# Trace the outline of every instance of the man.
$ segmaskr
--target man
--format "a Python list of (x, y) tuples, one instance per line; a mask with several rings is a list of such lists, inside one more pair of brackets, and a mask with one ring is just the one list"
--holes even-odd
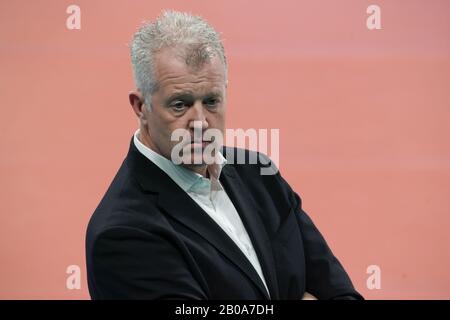
[[(211, 149), (212, 162), (198, 156), (210, 146), (221, 147), (219, 134), (213, 138), (196, 134), (197, 129), (204, 133), (211, 129), (223, 134), (225, 127), (227, 64), (222, 43), (216, 31), (201, 18), (182, 13), (170, 11), (164, 13), (153, 23), (146, 24), (135, 34), (131, 46), (131, 55), (137, 89), (128, 95), (131, 105), (141, 125), (132, 138), (128, 154), (107, 192), (92, 217), (87, 230), (86, 246), (89, 289), (92, 299), (301, 299), (307, 293), (319, 299), (357, 299), (362, 298), (355, 290), (343, 267), (333, 255), (323, 238), (301, 206), (301, 200), (276, 170), (271, 175), (261, 174), (261, 170), (272, 166), (270, 160), (263, 155), (244, 150), (225, 147)], [(172, 136), (179, 129), (190, 139), (180, 142)], [(243, 152), (246, 160), (256, 156), (257, 163), (240, 163), (238, 158)]]

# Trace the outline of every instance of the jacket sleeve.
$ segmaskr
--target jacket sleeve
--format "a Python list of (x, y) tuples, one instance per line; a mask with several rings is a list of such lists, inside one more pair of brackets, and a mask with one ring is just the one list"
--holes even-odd
[(284, 179), (280, 176), (283, 186), (288, 194), (293, 211), (296, 216), (303, 242), (304, 248), (306, 271), (306, 291), (314, 295), (319, 299), (332, 299), (341, 300), (346, 299), (351, 300), (363, 298), (355, 289), (348, 275), (341, 264), (332, 252), (324, 238), (307, 213), (303, 211), (301, 199), (291, 188)]
[(140, 229), (128, 227), (114, 227), (100, 233), (93, 245), (91, 270), (95, 294), (92, 299), (206, 299), (206, 294), (194, 277), (186, 260), (175, 244), (155, 233), (150, 233)]

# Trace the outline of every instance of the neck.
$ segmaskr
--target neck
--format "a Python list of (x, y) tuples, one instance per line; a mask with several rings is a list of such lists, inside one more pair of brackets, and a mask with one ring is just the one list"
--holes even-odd
[(199, 174), (206, 178), (209, 178), (209, 173), (207, 169), (207, 165), (206, 164), (202, 165), (204, 164), (200, 165), (185, 165), (183, 166), (190, 170)]

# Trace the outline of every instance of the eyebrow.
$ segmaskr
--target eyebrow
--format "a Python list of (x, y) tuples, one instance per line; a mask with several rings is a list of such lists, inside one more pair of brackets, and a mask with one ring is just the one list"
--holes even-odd
[[(166, 99), (165, 100), (166, 104), (168, 104), (174, 101), (175, 100), (194, 100), (194, 94), (190, 91), (187, 91), (183, 92), (178, 92), (171, 95)], [(213, 97), (214, 98), (220, 97), (223, 95), (218, 91), (211, 91), (206, 94), (203, 96), (209, 98)]]
[(192, 100), (193, 98), (193, 94), (190, 92), (178, 92), (173, 94), (166, 99), (165, 100), (166, 104), (168, 104), (174, 101), (175, 100)]

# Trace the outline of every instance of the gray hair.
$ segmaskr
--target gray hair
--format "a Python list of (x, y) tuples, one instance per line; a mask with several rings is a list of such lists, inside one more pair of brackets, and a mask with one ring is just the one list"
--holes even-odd
[(172, 11), (163, 11), (161, 15), (153, 22), (145, 23), (134, 35), (130, 45), (131, 59), (136, 87), (142, 92), (147, 109), (151, 110), (151, 96), (157, 88), (157, 83), (154, 72), (154, 55), (160, 50), (167, 47), (176, 47), (180, 58), (184, 59), (187, 65), (194, 67), (198, 67), (209, 61), (212, 56), (218, 56), (224, 64), (225, 70), (225, 79), (227, 72), (227, 63), (223, 45), (218, 33), (201, 17), (182, 12)]

